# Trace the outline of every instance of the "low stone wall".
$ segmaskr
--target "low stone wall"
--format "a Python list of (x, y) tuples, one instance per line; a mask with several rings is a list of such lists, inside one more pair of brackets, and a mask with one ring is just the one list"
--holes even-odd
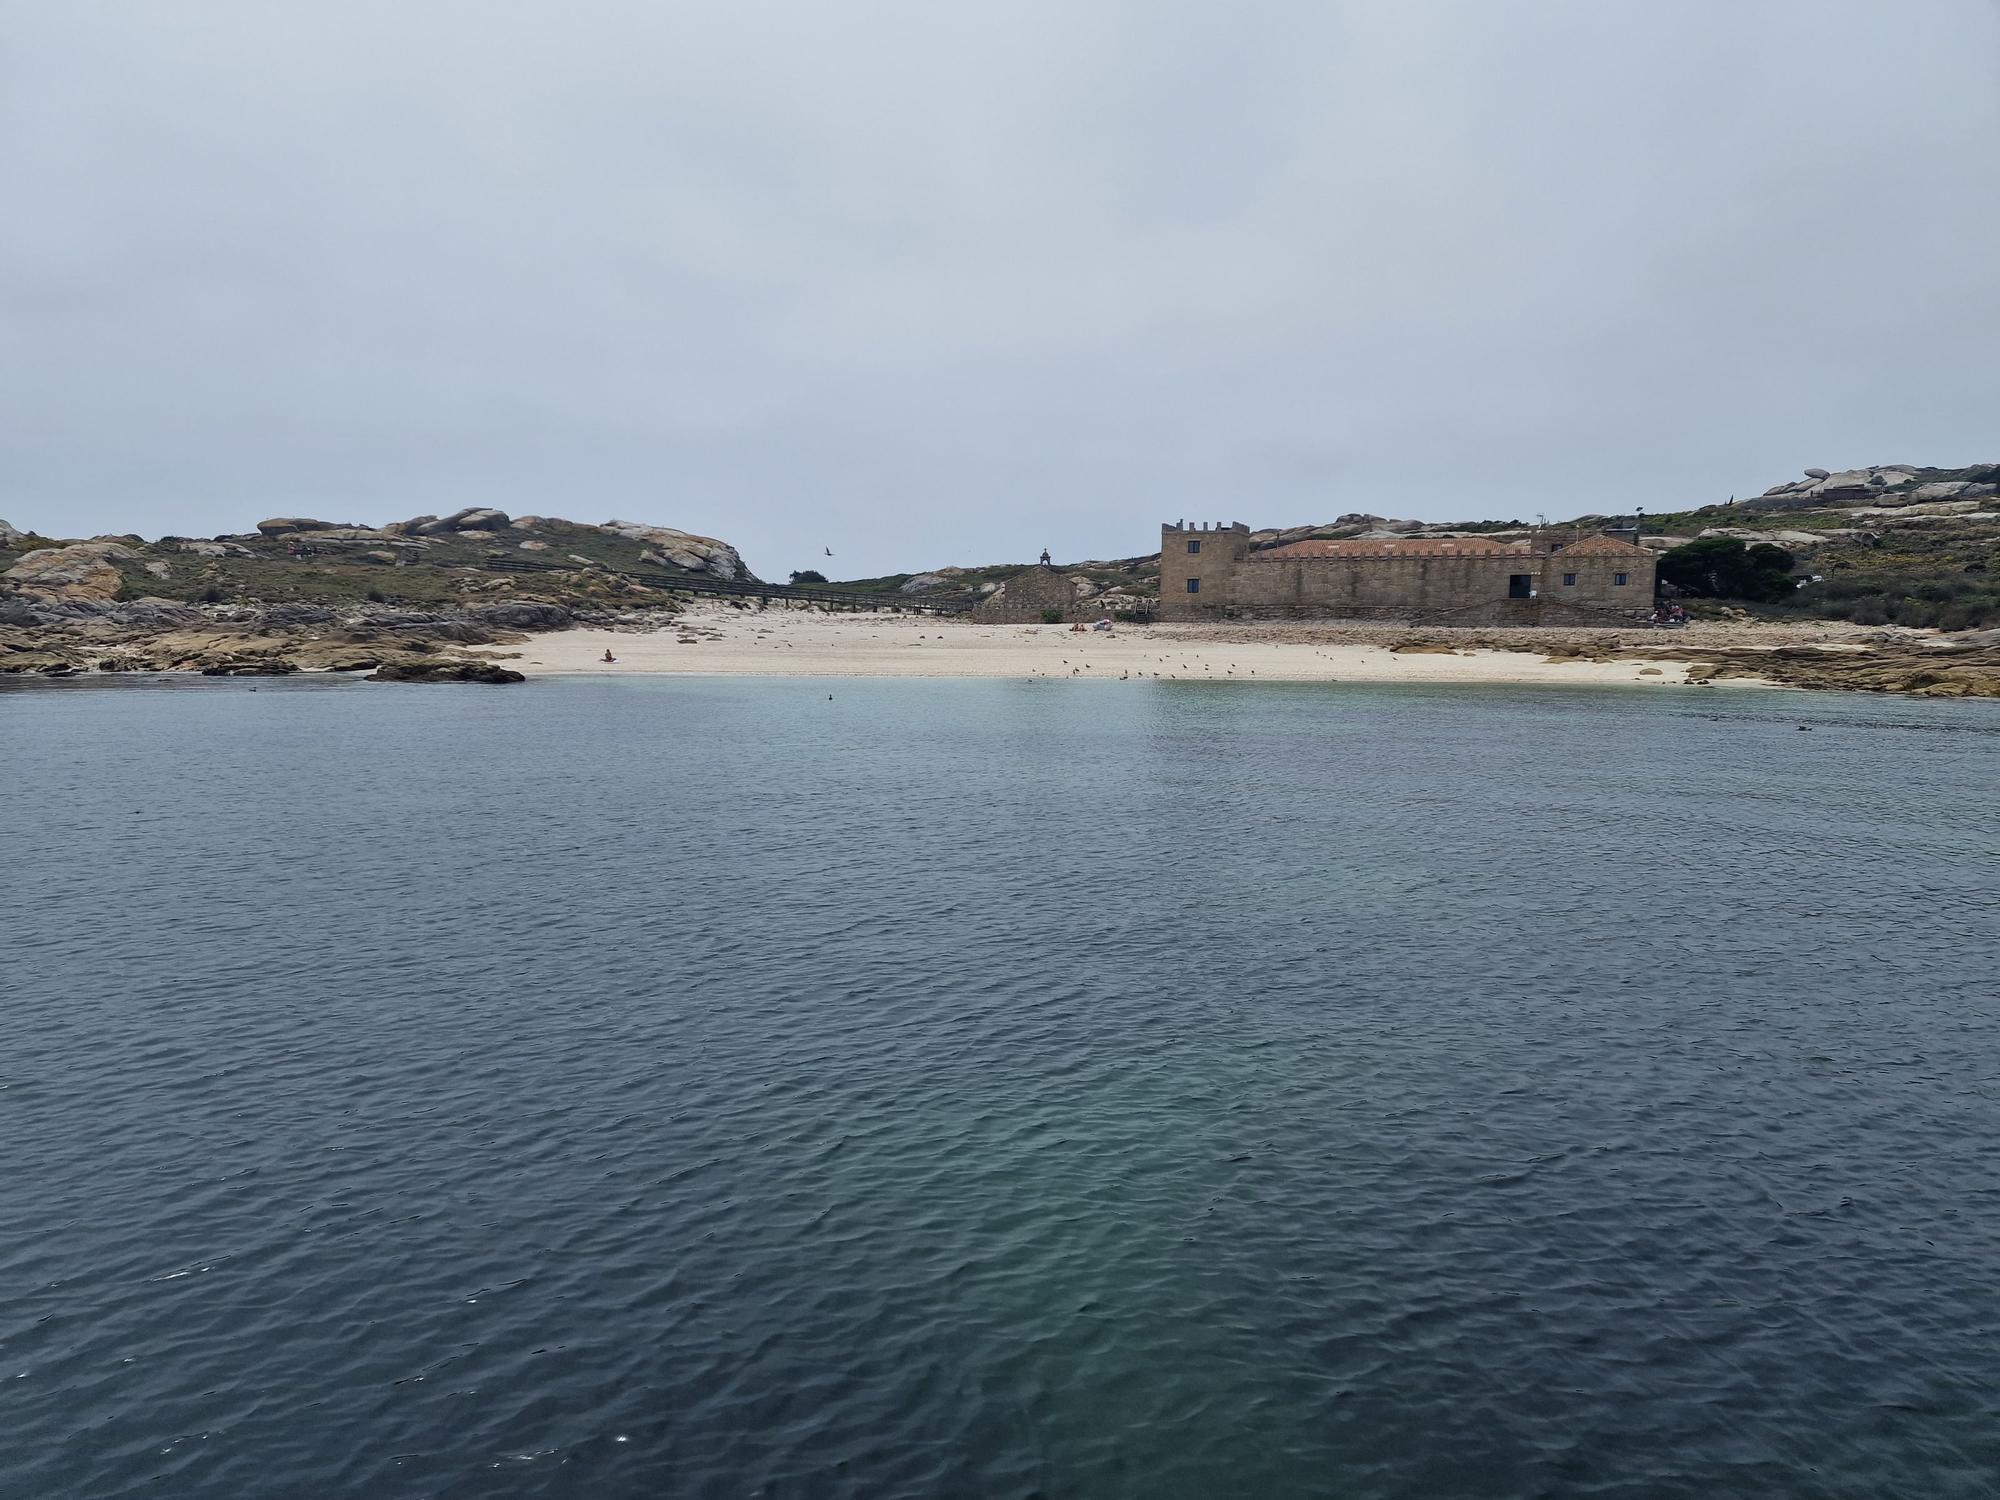
[(1331, 606), (1316, 604), (1246, 606), (1207, 611), (1203, 615), (1176, 614), (1171, 619), (1229, 619), (1243, 621), (1361, 621), (1387, 625), (1497, 627), (1601, 626), (1622, 628), (1650, 621), (1652, 611), (1567, 604), (1544, 599), (1524, 600), (1507, 599), (1454, 608), (1415, 608), (1408, 606)]

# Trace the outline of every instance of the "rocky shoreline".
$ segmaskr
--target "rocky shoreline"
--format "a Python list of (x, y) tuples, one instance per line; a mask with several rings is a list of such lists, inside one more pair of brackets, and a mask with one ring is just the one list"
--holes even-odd
[(1241, 625), (1203, 632), (1208, 639), (1232, 642), (1281, 642), (1312, 645), (1375, 645), (1396, 653), (1499, 651), (1536, 654), (1555, 663), (1670, 662), (1685, 665), (1685, 682), (1696, 684), (1734, 680), (1813, 690), (1887, 692), (1929, 697), (2000, 697), (2000, 630), (1954, 633), (1862, 627), (1829, 622), (1778, 624), (1745, 620), (1737, 622), (1703, 622), (1682, 630), (1554, 629), (1409, 629), (1370, 624)]
[(518, 644), (534, 633), (588, 627), (619, 630), (652, 630), (672, 624), (672, 611), (575, 611), (560, 604), (520, 599), (463, 609), (420, 611), (379, 608), (340, 610), (320, 605), (202, 606), (156, 601), (39, 601), (0, 599), (0, 674), (64, 678), (86, 673), (197, 673), (210, 676), (281, 676), (312, 671), (365, 674), (369, 681), (509, 684), (525, 680), (523, 674), (463, 648)]

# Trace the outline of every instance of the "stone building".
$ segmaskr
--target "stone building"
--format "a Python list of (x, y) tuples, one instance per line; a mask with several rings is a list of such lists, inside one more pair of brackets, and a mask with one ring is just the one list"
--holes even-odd
[(1611, 535), (1541, 531), (1528, 541), (1504, 541), (1472, 536), (1300, 541), (1252, 549), (1248, 526), (1181, 522), (1162, 526), (1160, 617), (1167, 619), (1258, 618), (1351, 618), (1428, 624), (1517, 625), (1619, 624), (1647, 617), (1655, 604), (1655, 554)]
[(1082, 617), (1077, 609), (1078, 593), (1069, 575), (1047, 564), (1037, 564), (1026, 568), (1007, 578), (999, 590), (976, 603), (972, 611), (973, 619), (983, 623), (1019, 624), (1041, 622), (1047, 610), (1060, 611), (1063, 618)]

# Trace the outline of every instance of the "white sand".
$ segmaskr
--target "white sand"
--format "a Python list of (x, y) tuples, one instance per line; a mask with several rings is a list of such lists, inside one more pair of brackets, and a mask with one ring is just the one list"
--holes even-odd
[[(1551, 661), (1529, 651), (1466, 650), (1450, 654), (1396, 653), (1379, 644), (1296, 640), (1216, 641), (1198, 626), (1118, 626), (1112, 633), (1074, 633), (1066, 626), (1001, 626), (901, 615), (832, 613), (777, 609), (738, 611), (723, 605), (683, 615), (683, 629), (649, 633), (581, 629), (540, 635), (520, 645), (484, 651), (528, 674), (681, 674), (712, 675), (1051, 678), (1552, 684), (1670, 685), (1685, 682), (1685, 661)], [(618, 661), (601, 661), (607, 647)]]

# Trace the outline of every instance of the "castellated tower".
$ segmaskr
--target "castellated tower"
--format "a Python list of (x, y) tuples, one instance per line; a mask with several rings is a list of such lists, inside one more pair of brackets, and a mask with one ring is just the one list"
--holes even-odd
[(1180, 521), (1161, 525), (1159, 615), (1167, 619), (1190, 619), (1219, 614), (1230, 601), (1233, 574), (1249, 550), (1249, 528), (1243, 523), (1191, 523)]

